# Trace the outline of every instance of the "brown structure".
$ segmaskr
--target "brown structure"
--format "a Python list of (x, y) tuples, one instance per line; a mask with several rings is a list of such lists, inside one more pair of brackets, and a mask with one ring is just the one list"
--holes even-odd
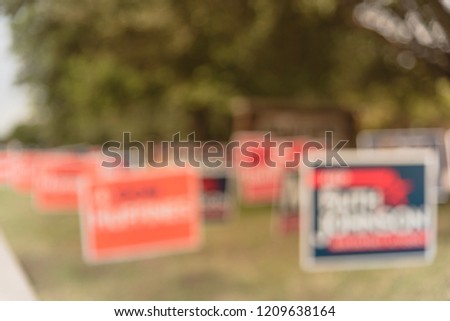
[(278, 136), (305, 136), (320, 140), (324, 138), (326, 130), (334, 132), (334, 141), (343, 140), (350, 140), (346, 147), (355, 147), (356, 128), (354, 119), (352, 113), (337, 106), (326, 106), (322, 105), (308, 106), (292, 100), (280, 100), (257, 98), (240, 98), (234, 100), (231, 107), (233, 116), (233, 131), (249, 130), (264, 131), (270, 131)]

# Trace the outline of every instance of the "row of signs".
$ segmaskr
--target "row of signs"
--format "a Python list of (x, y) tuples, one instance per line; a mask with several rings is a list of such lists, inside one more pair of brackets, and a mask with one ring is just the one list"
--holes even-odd
[[(290, 140), (294, 143), (281, 154), (275, 153), (270, 155), (276, 166), (267, 165), (265, 151), (259, 143), (245, 153), (234, 152), (232, 171), (222, 168), (201, 170), (176, 167), (133, 169), (120, 168), (105, 169), (100, 166), (101, 158), (96, 152), (86, 154), (20, 151), (0, 152), (0, 182), (10, 185), (18, 191), (30, 192), (38, 209), (44, 211), (79, 210), (80, 216), (84, 257), (89, 262), (100, 262), (120, 260), (138, 256), (149, 256), (197, 249), (202, 243), (202, 226), (204, 220), (225, 220), (229, 218), (232, 208), (231, 186), (230, 179), (234, 179), (238, 198), (241, 203), (256, 204), (275, 202), (274, 226), (278, 231), (287, 232), (297, 231), (300, 224), (302, 265), (310, 269), (378, 265), (428, 261), (434, 256), (436, 239), (436, 198), (447, 188), (442, 182), (443, 173), (447, 173), (446, 153), (441, 156), (439, 148), (421, 149), (427, 140), (416, 138), (414, 148), (392, 149), (379, 149), (388, 139), (368, 139), (381, 134), (377, 132), (364, 132), (358, 142), (362, 146), (371, 148), (340, 152), (347, 165), (328, 163), (314, 167), (300, 166), (288, 168), (284, 165), (301, 152), (306, 140), (302, 138), (274, 138), (276, 146)], [(238, 132), (233, 139), (242, 142), (262, 142), (264, 133)], [(395, 146), (395, 136), (405, 146), (409, 141), (401, 130), (397, 137), (390, 132), (390, 147)], [(317, 153), (313, 158), (326, 160), (326, 150)], [(239, 166), (243, 160), (253, 166)], [(424, 129), (424, 136), (433, 136)]]
[(314, 270), (342, 268), (381, 267), (430, 262), (435, 256), (436, 248), (437, 202), (446, 202), (450, 188), (448, 174), (450, 135), (441, 129), (366, 130), (358, 136), (358, 150), (341, 151), (340, 155), (347, 165), (327, 162), (327, 151), (323, 150), (314, 155), (314, 159), (323, 161), (323, 165), (313, 167), (299, 164), (298, 168), (272, 168), (262, 162), (253, 168), (237, 168), (236, 176), (240, 201), (253, 204), (274, 202), (274, 226), (277, 231), (288, 232), (297, 231), (300, 225), (301, 245), (301, 263), (305, 269)]
[[(283, 168), (279, 165), (276, 169), (268, 167), (264, 163), (253, 168), (237, 169), (236, 177), (240, 201), (247, 204), (273, 204), (274, 229), (281, 232), (298, 231), (300, 206), (298, 188), (299, 175), (298, 168)], [(416, 150), (422, 148), (432, 149), (438, 156), (437, 161), (437, 177), (438, 199), (441, 204), (447, 202), (450, 189), (450, 173), (449, 169), (450, 149), (450, 132), (443, 129), (419, 129), (410, 129), (367, 130), (360, 132), (357, 138), (358, 149), (370, 150), (385, 149), (391, 150), (400, 148)], [(253, 137), (247, 132), (242, 132), (235, 136), (246, 139), (252, 139), (261, 142), (263, 133), (259, 134), (259, 139), (254, 132)], [(301, 151), (302, 146), (301, 142), (307, 142), (306, 138), (300, 137), (295, 140), (299, 143), (295, 151)], [(278, 138), (282, 141), (292, 140), (292, 138)], [(279, 162), (284, 164), (284, 158), (278, 158)]]
[(140, 256), (149, 256), (180, 251), (192, 250), (201, 245), (203, 220), (227, 220), (231, 212), (228, 190), (228, 177), (221, 171), (203, 172), (189, 168), (181, 168), (171, 167), (155, 169), (150, 168), (136, 169), (119, 168), (107, 169), (100, 167), (102, 157), (97, 153), (78, 154), (65, 152), (21, 151), (8, 150), (0, 153), (0, 184), (11, 186), (16, 191), (31, 194), (36, 208), (42, 213), (79, 212), (82, 234), (84, 259), (90, 263), (120, 260)]

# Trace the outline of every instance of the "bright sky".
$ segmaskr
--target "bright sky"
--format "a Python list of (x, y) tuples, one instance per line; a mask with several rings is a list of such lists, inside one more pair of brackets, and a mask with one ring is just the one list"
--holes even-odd
[(11, 38), (10, 30), (6, 18), (0, 16), (0, 137), (6, 135), (18, 123), (26, 119), (29, 117), (30, 111), (26, 88), (15, 86), (14, 82), (18, 68), (18, 59), (10, 52)]

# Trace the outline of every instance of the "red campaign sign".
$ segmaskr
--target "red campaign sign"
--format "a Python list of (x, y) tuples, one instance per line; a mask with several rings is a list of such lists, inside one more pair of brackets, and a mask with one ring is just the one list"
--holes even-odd
[[(266, 158), (265, 151), (261, 144), (264, 140), (264, 133), (260, 132), (239, 132), (234, 135), (233, 140), (240, 142), (240, 148), (233, 151), (233, 164), (236, 174), (236, 180), (238, 187), (238, 193), (242, 202), (246, 203), (255, 204), (268, 203), (272, 202), (279, 192), (282, 170), (279, 166), (271, 167), (265, 161)], [(276, 150), (272, 147), (270, 157), (272, 161), (276, 161), (279, 156), (273, 152)]]
[(238, 181), (241, 200), (245, 203), (257, 204), (260, 203), (268, 203), (272, 202), (275, 196), (278, 195), (279, 187), (280, 170), (276, 168), (266, 168), (263, 164), (257, 168), (242, 168), (238, 170)]
[(8, 154), (6, 151), (2, 151), (1, 153), (0, 151), (0, 185), (5, 185), (9, 183), (9, 176), (10, 166), (9, 161)]
[(35, 152), (27, 151), (12, 151), (8, 153), (9, 170), (8, 180), (12, 188), (17, 191), (26, 193), (31, 192), (32, 187), (33, 167), (34, 162), (37, 160)]
[(202, 238), (201, 231), (202, 221), (200, 205), (200, 179), (195, 171), (185, 168), (161, 168), (130, 171), (118, 171), (113, 175), (108, 176), (100, 175), (93, 175), (82, 183), (80, 190), (81, 226), (83, 237), (83, 250), (85, 258), (90, 262), (96, 262), (121, 260), (133, 257), (158, 255), (170, 252), (195, 249), (200, 245)]
[(39, 155), (34, 169), (33, 178), (33, 194), (36, 207), (40, 210), (45, 211), (57, 211), (76, 210), (78, 207), (78, 182), (82, 175), (86, 174), (89, 167), (86, 157), (76, 154), (62, 153), (58, 154), (54, 153), (44, 154)]
[[(267, 156), (267, 148), (263, 148), (264, 136), (267, 133), (259, 132), (238, 132), (233, 136), (233, 140), (240, 142), (240, 149), (233, 149), (233, 165), (235, 169), (239, 195), (241, 200), (245, 203), (256, 204), (271, 203), (279, 196), (282, 178), (287, 165), (296, 168), (300, 163), (300, 153), (303, 146), (304, 138), (290, 137), (286, 138), (278, 137), (272, 137), (270, 140), (276, 144), (270, 148), (270, 154)], [(270, 165), (269, 161), (275, 163)]]

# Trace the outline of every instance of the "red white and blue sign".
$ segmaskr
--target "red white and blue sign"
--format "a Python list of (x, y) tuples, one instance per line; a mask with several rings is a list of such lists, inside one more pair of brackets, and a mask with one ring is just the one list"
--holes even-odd
[(213, 175), (209, 176), (202, 176), (202, 208), (203, 216), (206, 221), (222, 221), (226, 220), (230, 218), (231, 210), (231, 203), (230, 196), (228, 190), (228, 184), (229, 186), (228, 178), (225, 173), (223, 175), (217, 176)]
[(346, 151), (340, 155), (347, 165), (337, 164), (326, 164), (313, 168), (302, 167), (301, 176), (301, 197), (302, 229), (301, 264), (308, 269), (323, 269), (371, 267), (386, 267), (416, 263), (430, 262), (435, 255), (436, 237), (437, 180), (436, 182), (437, 156), (433, 151), (426, 149), (398, 150)]

